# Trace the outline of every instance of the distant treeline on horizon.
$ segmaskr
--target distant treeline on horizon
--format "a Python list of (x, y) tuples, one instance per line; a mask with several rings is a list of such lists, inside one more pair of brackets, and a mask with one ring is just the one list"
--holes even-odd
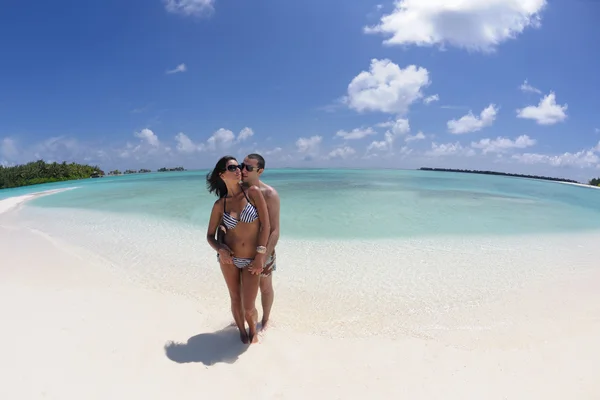
[[(94, 178), (99, 178), (105, 176), (105, 172), (98, 166), (94, 166), (82, 164), (78, 164), (74, 162), (68, 163), (64, 161), (61, 163), (54, 162), (48, 163), (43, 160), (37, 160), (25, 164), (13, 166), (4, 166), (0, 165), (0, 189), (4, 189), (39, 184), (72, 180)], [(534, 175), (518, 174), (490, 171), (459, 169), (422, 167), (418, 170), (427, 171), (452, 172), (516, 177), (572, 183), (580, 183), (575, 180)], [(143, 173), (149, 173), (153, 171), (147, 169), (139, 169), (139, 170), (127, 169), (124, 173), (117, 169), (109, 172), (108, 175), (119, 175)], [(187, 171), (182, 167), (177, 167), (171, 168), (163, 167), (156, 170), (158, 172)], [(589, 180), (588, 184), (594, 186), (600, 186), (600, 177)]]
[[(43, 160), (38, 160), (24, 164), (7, 167), (0, 165), (0, 189), (14, 188), (39, 184), (56, 182), (103, 177), (106, 173), (98, 166), (94, 166), (72, 162), (68, 164), (65, 160), (61, 163), (54, 162), (48, 163)], [(156, 172), (181, 171), (186, 171), (183, 167), (168, 168), (162, 167)], [(141, 169), (139, 170), (126, 170), (123, 174), (140, 173), (147, 173), (152, 171), (148, 169)], [(108, 175), (122, 175), (119, 170), (110, 171)]]
[[(518, 174), (500, 172), (492, 171), (474, 170), (460, 169), (438, 168), (421, 167), (420, 170), (427, 171), (452, 172), (477, 174), (496, 175), (504, 176), (525, 178), (554, 181), (574, 183), (581, 183), (575, 180), (560, 178), (550, 177), (534, 175)], [(589, 184), (592, 184), (593, 179)]]
[(98, 166), (94, 166), (78, 164), (73, 162), (68, 164), (66, 162), (58, 163), (46, 163), (43, 159), (25, 164), (7, 167), (0, 166), (0, 189), (13, 188), (38, 184), (82, 179), (86, 179), (91, 177), (104, 175), (104, 173)]
[[(137, 173), (148, 173), (153, 172), (149, 169), (140, 169), (138, 170), (128, 169), (123, 172), (117, 169), (118, 170), (113, 170), (108, 173), (108, 175), (134, 174)], [(182, 171), (186, 171), (186, 169), (182, 167), (178, 167), (170, 168), (163, 167), (156, 170), (158, 172), (163, 172)]]

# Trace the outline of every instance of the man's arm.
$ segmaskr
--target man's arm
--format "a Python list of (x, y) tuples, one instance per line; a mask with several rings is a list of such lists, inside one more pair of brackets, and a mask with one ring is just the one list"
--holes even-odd
[(277, 244), (280, 234), (280, 199), (279, 195), (274, 188), (271, 193), (266, 199), (269, 212), (270, 226), (270, 233), (267, 244), (267, 250), (266, 254), (269, 255), (273, 254), (274, 249)]

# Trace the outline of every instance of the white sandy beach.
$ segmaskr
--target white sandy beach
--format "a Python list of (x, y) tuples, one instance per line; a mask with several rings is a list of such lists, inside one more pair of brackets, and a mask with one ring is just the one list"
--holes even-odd
[[(64, 241), (24, 227), (0, 216), (0, 313), (2, 320), (0, 339), (5, 348), (0, 363), (0, 399), (210, 399), (214, 398), (305, 399), (309, 396), (331, 399), (393, 398), (401, 399), (600, 399), (600, 271), (590, 259), (600, 242), (597, 233), (577, 237), (578, 247), (563, 262), (587, 266), (566, 277), (542, 279), (511, 295), (480, 306), (476, 315), (487, 319), (519, 313), (512, 324), (504, 325), (495, 332), (448, 330), (445, 334), (423, 338), (408, 335), (378, 336), (378, 318), (355, 320), (351, 302), (336, 306), (346, 308), (349, 331), (354, 324), (372, 328), (373, 336), (333, 337), (287, 328), (284, 322), (299, 314), (286, 304), (302, 303), (302, 296), (317, 296), (310, 292), (310, 279), (315, 279), (313, 270), (307, 281), (276, 275), (278, 295), (273, 313), (274, 324), (256, 345), (242, 346), (234, 329), (226, 326), (230, 320), (224, 282), (213, 282), (217, 287), (222, 284), (222, 296), (213, 301), (185, 296), (173, 291), (158, 290), (126, 276), (100, 259), (89, 257)], [(14, 214), (16, 205), (32, 196), (0, 201), (0, 210)], [(460, 257), (475, 257), (477, 252), (461, 253)], [(302, 320), (305, 325), (320, 321), (317, 315), (313, 321)], [(480, 321), (470, 320), (465, 325), (479, 325)], [(554, 254), (545, 255), (561, 262)], [(335, 301), (334, 296), (322, 300)]]
[(600, 189), (600, 187), (598, 186), (594, 186), (587, 184), (580, 183), (566, 182), (557, 182), (559, 183), (576, 186), (595, 189)]

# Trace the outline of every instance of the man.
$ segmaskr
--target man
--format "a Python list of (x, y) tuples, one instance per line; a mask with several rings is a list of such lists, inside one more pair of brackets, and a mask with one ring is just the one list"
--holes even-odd
[(265, 160), (261, 155), (254, 153), (248, 155), (244, 158), (242, 172), (242, 180), (244, 185), (249, 187), (255, 185), (260, 188), (266, 201), (270, 220), (270, 234), (268, 239), (266, 252), (267, 256), (266, 263), (260, 279), (260, 284), (261, 300), (263, 312), (262, 323), (262, 330), (266, 329), (268, 325), (271, 310), (274, 300), (274, 291), (272, 281), (272, 272), (276, 270), (276, 260), (275, 247), (279, 239), (280, 199), (276, 190), (260, 180), (260, 176), (264, 172), (265, 166)]

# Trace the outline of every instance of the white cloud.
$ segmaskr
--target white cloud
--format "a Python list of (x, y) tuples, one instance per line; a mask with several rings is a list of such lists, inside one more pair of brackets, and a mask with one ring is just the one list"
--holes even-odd
[(6, 138), (0, 141), (0, 156), (4, 156), (6, 165), (12, 165), (25, 163), (41, 159), (47, 162), (57, 162), (68, 161), (85, 162), (97, 160), (107, 152), (94, 146), (83, 144), (74, 138), (63, 136), (57, 136), (48, 138), (27, 146), (17, 146), (17, 142), (10, 138)]
[(171, 13), (180, 14), (187, 16), (197, 16), (210, 15), (214, 10), (214, 6), (215, 0), (163, 0), (166, 10)]
[(597, 153), (591, 150), (583, 150), (575, 153), (566, 152), (559, 155), (549, 155), (533, 153), (528, 153), (513, 155), (512, 158), (522, 163), (529, 164), (546, 164), (557, 167), (571, 166), (573, 167), (586, 168), (600, 165), (600, 158)]
[(166, 73), (166, 74), (170, 74), (181, 73), (187, 71), (187, 69), (186, 65), (182, 63), (183, 64), (179, 64), (178, 66), (171, 70), (167, 70)]
[(303, 154), (308, 155), (314, 156), (319, 150), (320, 145), (322, 141), (322, 137), (315, 135), (308, 138), (301, 137), (297, 140), (295, 144), (298, 152)]
[(198, 145), (193, 142), (188, 136), (181, 132), (175, 136), (175, 138), (177, 145), (176, 147), (179, 152), (186, 153), (193, 153), (197, 151), (201, 151), (203, 149), (203, 145)]
[(514, 154), (512, 158), (523, 164), (544, 164), (556, 167), (566, 167), (589, 168), (595, 167), (600, 169), (600, 140), (595, 146), (587, 149), (584, 149), (574, 153), (568, 152), (553, 155), (534, 153)]
[(408, 119), (398, 118), (397, 120), (382, 122), (375, 125), (379, 127), (392, 128), (392, 131), (397, 134), (402, 134), (406, 133), (410, 131), (410, 127)]
[(370, 127), (366, 128), (356, 128), (349, 132), (343, 130), (339, 130), (335, 135), (335, 137), (340, 137), (347, 140), (355, 140), (364, 138), (371, 135), (375, 135), (377, 132)]
[(145, 128), (146, 129), (142, 129), (140, 132), (136, 132), (135, 131), (134, 136), (139, 138), (146, 142), (152, 146), (157, 148), (160, 144), (160, 143), (157, 136), (152, 130)]
[(347, 95), (343, 100), (350, 108), (359, 112), (370, 111), (376, 111), (395, 114), (405, 114), (412, 103), (423, 97), (422, 89), (430, 83), (428, 70), (424, 68), (411, 65), (403, 69), (387, 59), (380, 60), (372, 58), (369, 71), (363, 71), (353, 78), (347, 89)]
[(410, 142), (419, 140), (423, 140), (427, 137), (422, 133), (424, 132), (419, 132), (415, 135), (409, 135), (405, 137), (405, 140), (406, 142)]
[(384, 135), (384, 140), (380, 141), (373, 141), (367, 148), (367, 153), (382, 151), (391, 151), (394, 140), (393, 134), (388, 130)]
[(3, 139), (0, 143), (0, 153), (5, 159), (9, 160), (16, 159), (18, 155), (18, 151), (17, 146), (15, 140), (7, 137)]
[(485, 127), (491, 126), (495, 120), (498, 110), (494, 104), (491, 104), (483, 110), (478, 117), (473, 115), (471, 111), (466, 115), (457, 120), (451, 120), (447, 122), (447, 126), (450, 132), (454, 134), (461, 134), (478, 131)]
[(443, 109), (461, 110), (466, 110), (470, 107), (465, 106), (449, 105), (443, 105), (439, 107)]
[(218, 147), (221, 148), (228, 148), (232, 144), (233, 144), (236, 139), (235, 134), (230, 130), (221, 128), (216, 131), (213, 134), (207, 141), (209, 149), (214, 150)]
[(410, 130), (410, 125), (408, 119), (398, 118), (395, 122), (391, 127), (391, 131), (395, 137), (396, 136), (397, 136), (405, 134), (409, 132)]
[(367, 148), (367, 150), (362, 158), (365, 159), (389, 159), (392, 157), (396, 158), (398, 157), (403, 159), (407, 156), (413, 153), (413, 149), (406, 146), (401, 147), (392, 151), (392, 146), (394, 141), (389, 132), (387, 132), (383, 141), (376, 142), (372, 142)]
[(519, 118), (535, 120), (539, 125), (552, 125), (564, 121), (567, 117), (566, 112), (568, 105), (566, 104), (563, 106), (557, 104), (556, 101), (555, 93), (551, 92), (549, 94), (541, 99), (537, 106), (528, 106), (522, 109), (517, 109), (517, 117)]
[(463, 147), (459, 142), (452, 143), (440, 144), (433, 142), (431, 145), (431, 149), (425, 153), (428, 156), (436, 157), (440, 157), (452, 155), (456, 155), (471, 156), (475, 155), (475, 151), (472, 149), (467, 147)]
[(424, 99), (423, 102), (427, 105), (433, 102), (439, 101), (439, 96), (438, 94), (434, 94), (434, 95), (429, 96)]
[(527, 92), (540, 94), (542, 93), (541, 90), (538, 89), (534, 87), (529, 84), (527, 78), (520, 87), (520, 90), (523, 92)]
[(207, 150), (212, 151), (219, 149), (223, 150), (228, 149), (233, 145), (237, 143), (242, 143), (254, 135), (253, 129), (246, 127), (241, 130), (237, 136), (230, 130), (223, 128), (221, 128), (216, 131), (207, 139), (206, 143), (196, 143), (185, 134), (180, 132), (174, 137), (177, 144), (176, 149), (181, 153), (186, 153), (188, 154)]
[(240, 132), (238, 135), (237, 140), (238, 142), (242, 142), (248, 139), (254, 135), (254, 133), (252, 129), (248, 127), (244, 127)]
[(133, 159), (139, 162), (147, 162), (149, 158), (156, 157), (160, 155), (170, 154), (172, 149), (168, 146), (164, 146), (160, 141), (157, 135), (151, 130), (146, 128), (138, 132), (134, 132), (134, 136), (140, 139), (139, 144), (134, 144), (127, 142), (124, 148), (120, 148), (116, 150), (117, 156), (123, 159)]
[(377, 124), (380, 126), (389, 127), (390, 129), (386, 131), (384, 135), (384, 139), (380, 141), (373, 141), (367, 148), (367, 153), (375, 151), (386, 151), (391, 152), (393, 144), (398, 136), (404, 135), (410, 131), (410, 125), (408, 119), (399, 118), (395, 121), (390, 121), (383, 123)]
[(264, 153), (266, 156), (279, 154), (281, 153), (283, 149), (281, 147), (277, 147), (272, 149), (264, 151)]
[(408, 45), (427, 46), (438, 45), (442, 47), (448, 45), (469, 50), (490, 52), (505, 41), (516, 38), (527, 28), (540, 26), (540, 14), (547, 4), (547, 0), (463, 0), (459, 1), (437, 0), (395, 0), (395, 10), (381, 17), (378, 25), (364, 28), (367, 34), (381, 34), (388, 38), (384, 40), (384, 45)]
[(527, 135), (522, 135), (513, 140), (503, 137), (498, 137), (495, 139), (486, 138), (479, 141), (471, 143), (471, 147), (481, 149), (483, 154), (492, 153), (499, 153), (504, 152), (510, 149), (521, 149), (533, 146), (536, 144), (536, 140), (531, 138)]
[(328, 154), (327, 158), (339, 158), (346, 159), (351, 156), (355, 154), (356, 152), (353, 148), (348, 146), (343, 146), (345, 147), (340, 147), (333, 150)]
[(74, 138), (70, 138), (62, 136), (56, 137), (51, 137), (38, 144), (35, 146), (36, 150), (45, 150), (56, 151), (62, 148), (71, 150), (75, 150), (79, 149), (79, 144), (78, 140)]

